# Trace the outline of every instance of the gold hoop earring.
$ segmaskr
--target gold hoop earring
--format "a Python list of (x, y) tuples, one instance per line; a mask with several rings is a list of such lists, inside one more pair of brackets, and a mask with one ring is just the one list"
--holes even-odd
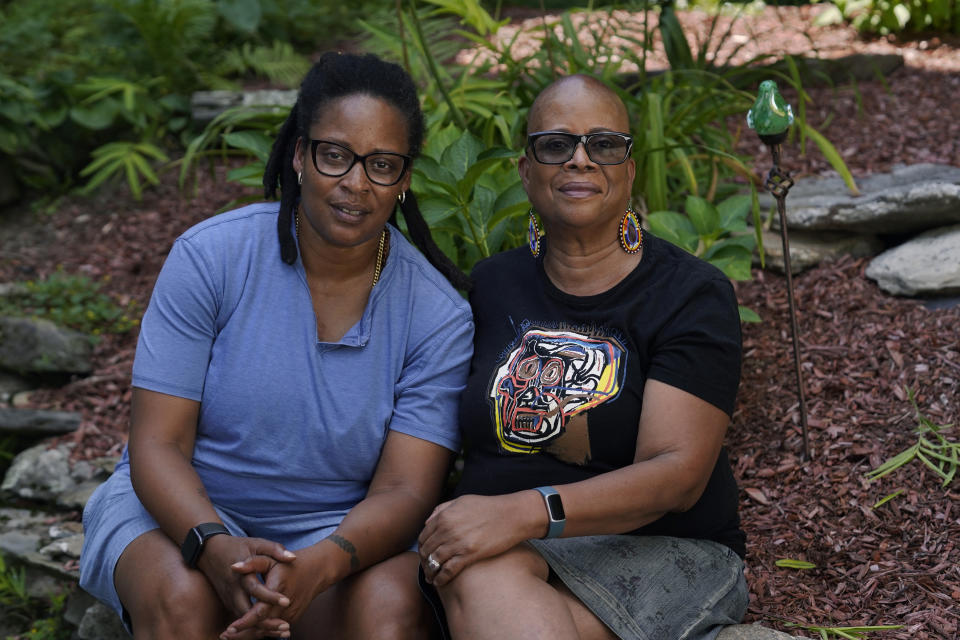
[(404, 191), (399, 194), (398, 194), (397, 198), (399, 202), (401, 205), (405, 203), (406, 196), (406, 192)]
[(529, 249), (535, 258), (539, 256), (541, 245), (541, 234), (533, 208), (531, 207), (529, 211), (529, 219), (527, 235)]
[(641, 250), (643, 243), (642, 229), (638, 217), (629, 205), (621, 221), (619, 231), (619, 241), (624, 251), (629, 254), (636, 254)]

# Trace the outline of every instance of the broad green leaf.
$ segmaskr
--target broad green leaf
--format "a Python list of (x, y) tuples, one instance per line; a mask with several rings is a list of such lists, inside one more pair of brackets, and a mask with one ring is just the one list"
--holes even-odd
[(445, 150), (456, 142), (461, 136), (463, 131), (450, 122), (449, 124), (435, 131), (431, 131), (426, 140), (424, 145), (423, 154), (428, 155), (434, 158), (441, 158)]
[(418, 204), (425, 221), (431, 227), (456, 214), (458, 210), (456, 203), (447, 198), (434, 195), (428, 195), (418, 198)]
[(493, 227), (512, 218), (519, 217), (525, 218), (530, 206), (527, 202), (520, 202), (502, 208), (496, 209), (494, 214), (490, 219), (488, 224)]
[(738, 234), (723, 238), (712, 244), (700, 257), (708, 260), (726, 247), (735, 246), (742, 248), (752, 256), (755, 246), (755, 240), (752, 234), (745, 233)]
[(697, 233), (702, 237), (707, 238), (714, 238), (719, 236), (720, 228), (720, 217), (715, 207), (705, 199), (701, 197), (692, 195), (687, 197), (685, 205), (686, 212)]
[(483, 143), (468, 131), (464, 131), (456, 141), (444, 150), (440, 160), (441, 164), (450, 170), (452, 174), (459, 179), (465, 176), (468, 170), (473, 164), (478, 156), (484, 149)]
[(240, 31), (251, 35), (255, 33), (262, 17), (262, 12), (260, 0), (217, 0), (217, 8), (221, 16), (230, 24)]
[(494, 156), (478, 160), (468, 169), (464, 177), (458, 181), (457, 188), (462, 197), (467, 197), (480, 177), (482, 175), (493, 167), (504, 162), (503, 157), (498, 157)]
[(720, 220), (720, 226), (723, 230), (731, 232), (742, 231), (746, 229), (746, 216), (750, 212), (752, 204), (752, 196), (744, 194), (732, 196), (719, 203), (716, 207)]
[(246, 186), (255, 187), (262, 187), (263, 181), (263, 175), (265, 171), (265, 163), (259, 161), (229, 170), (227, 174), (227, 180), (233, 182)]
[(446, 185), (448, 189), (451, 193), (455, 193), (454, 185), (457, 181), (456, 178), (450, 170), (439, 162), (433, 156), (423, 155), (418, 158), (414, 164), (414, 174), (421, 174), (426, 178), (435, 183)]
[(515, 179), (506, 189), (502, 189), (493, 207), (498, 211), (507, 207), (521, 205), (525, 208), (529, 207), (527, 196), (519, 177), (514, 174)]
[(762, 321), (761, 317), (753, 310), (747, 307), (738, 304), (738, 311), (741, 322), (748, 323), (758, 323)]
[(70, 109), (70, 116), (73, 121), (82, 126), (88, 129), (95, 130), (101, 130), (110, 126), (120, 111), (120, 105), (118, 101), (112, 98), (108, 98), (93, 104), (87, 105), (76, 105)]
[(273, 142), (273, 138), (260, 131), (245, 130), (231, 132), (223, 134), (223, 141), (232, 147), (247, 151), (265, 163), (269, 158)]
[(658, 211), (648, 215), (650, 229), (655, 235), (668, 241), (682, 248), (691, 253), (695, 252), (699, 243), (699, 237), (689, 218), (679, 213), (671, 211)]
[(751, 252), (743, 247), (736, 245), (725, 245), (718, 250), (707, 260), (712, 264), (720, 269), (729, 278), (742, 281), (751, 279)]

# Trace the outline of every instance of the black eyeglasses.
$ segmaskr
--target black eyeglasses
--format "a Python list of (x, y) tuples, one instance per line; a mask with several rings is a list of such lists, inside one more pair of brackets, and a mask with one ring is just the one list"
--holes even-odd
[(329, 141), (310, 139), (314, 167), (319, 173), (331, 177), (339, 177), (349, 172), (356, 163), (361, 163), (370, 182), (383, 186), (392, 186), (400, 181), (412, 160), (411, 156), (390, 152), (376, 152), (361, 156), (344, 146)]
[(567, 163), (574, 155), (578, 144), (583, 143), (587, 155), (593, 162), (603, 165), (615, 165), (623, 163), (628, 158), (634, 141), (629, 134), (614, 132), (601, 132), (586, 134), (578, 134), (556, 131), (535, 132), (528, 136), (528, 146), (537, 162), (544, 164), (557, 165)]

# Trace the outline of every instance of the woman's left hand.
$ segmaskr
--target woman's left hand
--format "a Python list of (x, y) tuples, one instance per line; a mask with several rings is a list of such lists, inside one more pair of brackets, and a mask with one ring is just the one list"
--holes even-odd
[(261, 574), (266, 588), (285, 594), (291, 602), (287, 607), (283, 607), (264, 602), (257, 602), (241, 617), (231, 623), (221, 637), (228, 640), (246, 638), (248, 631), (271, 632), (276, 634), (276, 622), (285, 621), (291, 625), (299, 619), (316, 596), (324, 589), (322, 572), (316, 570), (316, 566), (307, 560), (307, 554), (302, 550), (297, 554), (304, 557), (289, 563), (280, 563), (267, 556), (257, 555), (232, 565), (232, 569), (239, 574)]
[[(427, 521), (419, 537), (419, 554), (427, 581), (437, 586), (444, 586), (465, 568), (478, 561), (501, 554), (528, 539), (542, 536), (546, 531), (546, 514), (542, 499), (538, 493), (532, 490), (498, 496), (465, 495), (437, 506)], [(431, 567), (430, 558), (441, 564), (439, 571)]]

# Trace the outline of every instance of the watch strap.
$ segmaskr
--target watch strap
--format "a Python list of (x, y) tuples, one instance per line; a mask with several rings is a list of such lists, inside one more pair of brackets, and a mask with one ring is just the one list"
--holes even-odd
[(181, 546), (181, 553), (186, 565), (194, 569), (208, 539), (214, 536), (223, 534), (230, 535), (229, 531), (222, 523), (214, 522), (200, 524), (190, 529), (185, 540)]
[(563, 532), (566, 522), (564, 510), (559, 492), (554, 488), (550, 486), (545, 486), (534, 489), (542, 495), (547, 510), (549, 523), (548, 530), (544, 538), (552, 538), (559, 537)]

